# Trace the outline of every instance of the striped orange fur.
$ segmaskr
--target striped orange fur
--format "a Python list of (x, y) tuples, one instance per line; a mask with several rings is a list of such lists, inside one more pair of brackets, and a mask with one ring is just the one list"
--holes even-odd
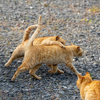
[[(66, 49), (64, 49), (57, 45), (52, 45), (48, 46), (42, 45), (33, 45), (33, 42), (35, 38), (33, 37), (38, 35), (37, 34), (40, 32), (41, 26), (41, 24), (38, 24), (38, 26), (36, 30), (35, 29), (35, 34), (33, 34), (28, 42), (27, 48), (25, 50), (25, 54), (23, 62), (18, 68), (13, 77), (12, 76), (12, 80), (13, 82), (20, 73), (21, 72), (25, 71), (30, 70), (29, 72), (31, 76), (32, 74), (32, 76), (37, 79), (41, 79), (41, 77), (40, 77), (35, 74), (37, 70), (38, 70), (41, 65), (41, 64), (54, 65), (61, 63), (65, 63), (68, 68), (76, 74), (80, 74), (73, 65), (72, 63), (73, 59), (73, 57), (78, 57), (82, 56), (83, 50), (78, 46), (72, 44), (69, 46), (65, 46)], [(57, 71), (57, 67), (56, 67), (53, 69)]]
[(100, 100), (100, 81), (96, 80), (93, 81), (88, 71), (85, 76), (80, 75), (76, 75), (78, 76), (77, 84), (76, 82), (78, 89), (79, 87), (81, 98), (83, 100)]
[(25, 56), (22, 64), (19, 66), (12, 79), (13, 82), (15, 79), (19, 74), (21, 72), (25, 71), (30, 70), (29, 72), (33, 77), (37, 79), (41, 79), (41, 77), (39, 77), (35, 74), (37, 70), (38, 70), (42, 63), (43, 64), (52, 65), (62, 63), (66, 64), (66, 65), (70, 70), (76, 74), (80, 74), (79, 73), (73, 65), (72, 63), (73, 57), (77, 57), (82, 56), (83, 50), (78, 46), (73, 45), (67, 46), (66, 45), (66, 50), (59, 47), (60, 46), (55, 45), (47, 46), (42, 45), (38, 46), (40, 45), (34, 45), (36, 46), (32, 46), (28, 47), (26, 51), (25, 52)]
[[(32, 25), (28, 27), (25, 31), (25, 33), (23, 37), (23, 42), (18, 46), (16, 48), (12, 54), (12, 56), (11, 57), (5, 65), (6, 66), (8, 67), (14, 60), (19, 58), (24, 57), (25, 51), (25, 50), (27, 47), (29, 39), (29, 35), (32, 30), (37, 28), (39, 26), (37, 25)], [(33, 45), (55, 45), (55, 44), (60, 46), (61, 47), (65, 49), (65, 45), (64, 47), (65, 43), (65, 40), (58, 36), (43, 37), (37, 38), (35, 37), (39, 34), (38, 32), (36, 36), (36, 33), (34, 33), (34, 35), (33, 35), (35, 40), (33, 41)], [(57, 71), (60, 73), (64, 73), (58, 69)], [(53, 70), (53, 65), (49, 65), (49, 68), (50, 66)], [(54, 73), (51, 69), (49, 72)], [(42, 25), (42, 22), (41, 23)]]

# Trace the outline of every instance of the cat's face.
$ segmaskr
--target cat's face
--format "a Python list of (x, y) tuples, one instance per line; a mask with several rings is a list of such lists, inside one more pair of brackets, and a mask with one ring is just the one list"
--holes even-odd
[(58, 35), (57, 37), (56, 35), (55, 40), (58, 41), (64, 45), (65, 45), (66, 41), (60, 37)]
[(78, 77), (78, 79), (76, 83), (77, 86), (80, 90), (81, 84), (84, 82), (89, 83), (93, 80), (92, 79), (88, 71), (85, 76), (83, 76), (79, 74), (77, 75)]
[(78, 46), (71, 44), (72, 48), (73, 46), (74, 52), (73, 53), (74, 57), (79, 57), (83, 55), (83, 51), (81, 47), (79, 46)]

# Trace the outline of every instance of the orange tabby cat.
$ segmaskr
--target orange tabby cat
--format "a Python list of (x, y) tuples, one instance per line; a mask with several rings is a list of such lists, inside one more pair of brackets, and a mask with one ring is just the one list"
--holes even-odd
[(100, 100), (100, 81), (96, 80), (93, 81), (91, 77), (90, 76), (89, 72), (87, 72), (85, 76), (80, 75), (76, 75), (78, 76), (77, 85), (77, 86), (80, 90), (80, 93), (82, 100)]
[[(12, 54), (11, 58), (9, 60), (5, 65), (7, 67), (16, 59), (23, 57), (24, 57), (25, 50), (27, 47), (27, 46), (29, 39), (29, 35), (32, 30), (37, 28), (38, 25), (31, 25), (33, 26), (29, 26), (25, 31), (25, 33), (23, 37), (23, 42), (17, 47), (16, 48)], [(33, 45), (40, 45), (38, 44), (43, 45), (55, 45), (53, 44), (58, 45), (61, 46), (59, 47), (65, 48), (64, 44), (65, 46), (65, 40), (58, 36), (53, 36), (51, 37), (45, 37), (37, 38), (34, 40)], [(50, 67), (52, 67), (51, 65)]]
[[(73, 57), (77, 57), (82, 56), (83, 50), (78, 46), (71, 44), (70, 46), (66, 46), (65, 45), (66, 49), (64, 49), (60, 47), (57, 45), (52, 45), (48, 46), (42, 45), (33, 45), (33, 42), (35, 38), (33, 37), (36, 37), (39, 33), (41, 29), (41, 17), (40, 17), (38, 22), (38, 26), (34, 33), (28, 42), (27, 47), (25, 50), (25, 54), (23, 62), (18, 68), (14, 75), (12, 79), (13, 82), (15, 79), (20, 73), (21, 72), (25, 71), (30, 70), (29, 72), (31, 76), (32, 74), (32, 76), (37, 79), (41, 79), (41, 77), (40, 77), (35, 74), (37, 70), (38, 70), (42, 63), (43, 64), (52, 65), (56, 64), (54, 65), (61, 63), (65, 63), (68, 68), (76, 74), (80, 74), (75, 68), (72, 63), (73, 59)], [(57, 67), (55, 66), (56, 71), (57, 71)]]
[[(27, 47), (27, 46), (29, 39), (29, 35), (32, 30), (37, 28), (39, 26), (37, 25), (32, 25), (28, 27), (25, 31), (25, 33), (23, 37), (23, 42), (17, 47), (16, 48), (13, 53), (11, 57), (5, 65), (6, 66), (8, 67), (13, 61), (14, 60), (19, 58), (24, 57), (25, 50)], [(54, 36), (50, 37), (43, 37), (39, 38), (33, 37), (36, 38), (33, 43), (34, 45), (38, 45), (36, 44), (41, 45), (51, 45), (56, 44), (63, 48), (65, 48), (64, 44), (65, 46), (65, 40), (58, 36)], [(55, 69), (56, 68), (52, 67), (56, 65), (47, 65), (52, 69), (47, 72), (54, 73), (55, 73)], [(63, 74), (61, 73), (65, 73), (58, 68), (57, 69), (57, 72)], [(35, 37), (35, 32), (34, 35)]]

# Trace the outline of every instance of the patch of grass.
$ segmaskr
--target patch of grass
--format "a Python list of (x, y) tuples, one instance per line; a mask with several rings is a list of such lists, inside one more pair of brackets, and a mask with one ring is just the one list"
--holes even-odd
[(32, 85), (29, 87), (33, 88), (33, 85)]
[(81, 21), (85, 21), (83, 22), (90, 24), (95, 21), (91, 19), (88, 20), (87, 18), (83, 19), (85, 18), (81, 19)]
[(44, 4), (44, 7), (49, 7), (49, 5), (48, 4)]
[(94, 77), (93, 77), (91, 73), (90, 74), (91, 78), (94, 79), (96, 78)]
[(91, 19), (87, 22), (90, 24), (91, 24), (92, 20)]
[(83, 20), (86, 22), (88, 22), (88, 20), (86, 19)]
[(89, 9), (89, 11), (94, 13), (99, 12), (100, 12), (100, 8), (98, 7), (93, 6), (93, 7)]
[(26, 19), (28, 20), (29, 19), (27, 15)]
[(0, 39), (2, 39), (4, 38), (0, 36)]

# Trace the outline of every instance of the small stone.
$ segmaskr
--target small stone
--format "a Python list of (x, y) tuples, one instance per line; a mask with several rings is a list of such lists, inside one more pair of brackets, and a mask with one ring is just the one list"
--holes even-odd
[(67, 89), (67, 87), (65, 86), (61, 86), (65, 89)]
[(60, 94), (64, 94), (64, 91), (62, 90), (59, 91)]
[(58, 98), (59, 96), (59, 94), (55, 94), (55, 97)]
[(80, 38), (85, 38), (85, 35), (79, 35)]
[(75, 61), (78, 61), (78, 57), (75, 57)]
[(31, 9), (33, 9), (32, 5), (30, 8)]
[(98, 33), (97, 34), (100, 38), (100, 33)]

